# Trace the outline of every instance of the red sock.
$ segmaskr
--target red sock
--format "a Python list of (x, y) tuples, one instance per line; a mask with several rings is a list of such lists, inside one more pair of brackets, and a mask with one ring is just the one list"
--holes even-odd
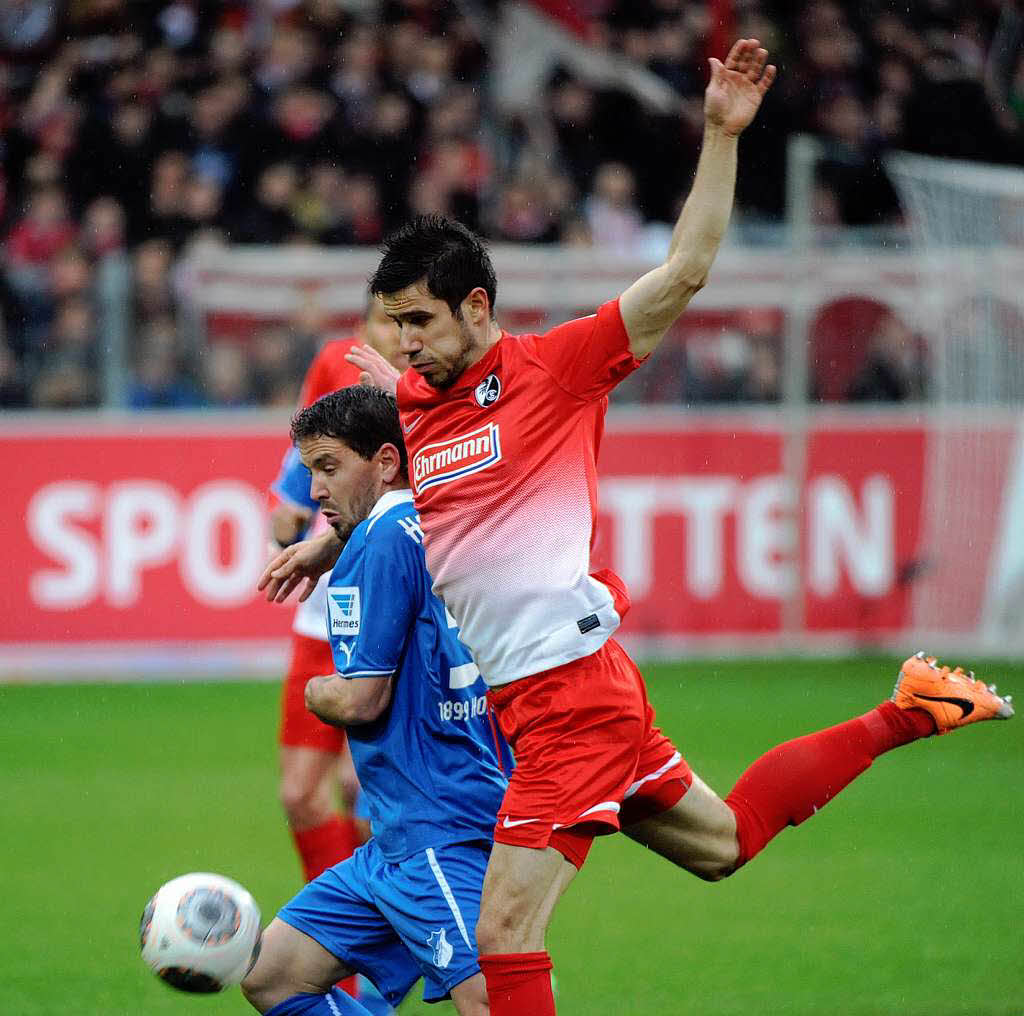
[(360, 843), (354, 820), (336, 815), (323, 824), (309, 829), (298, 831), (292, 830), (293, 837), (302, 865), (306, 880), (310, 881), (330, 867), (351, 855)]
[(773, 838), (788, 825), (798, 825), (816, 812), (872, 764), (873, 759), (887, 751), (934, 733), (934, 724), (929, 714), (921, 710), (902, 710), (889, 700), (861, 717), (779, 745), (761, 757), (743, 773), (725, 802), (735, 814), (740, 852), (739, 865), (748, 862)]
[(489, 1006), (491, 1016), (555, 1016), (556, 1011), (552, 992), (551, 977), (552, 963), (547, 951), (528, 953), (479, 955), (479, 963), (486, 980)]

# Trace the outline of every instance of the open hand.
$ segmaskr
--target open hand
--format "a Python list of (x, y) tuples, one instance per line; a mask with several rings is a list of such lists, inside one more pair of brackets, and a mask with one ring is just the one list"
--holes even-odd
[(353, 348), (344, 356), (347, 360), (361, 369), (360, 383), (378, 387), (390, 393), (395, 394), (400, 373), (394, 366), (372, 347), (364, 344)]
[(766, 93), (776, 77), (776, 67), (770, 64), (766, 65), (767, 51), (760, 47), (757, 39), (739, 39), (732, 47), (724, 63), (710, 57), (711, 79), (705, 92), (704, 111), (707, 122), (718, 126), (728, 134), (738, 135), (751, 123)]
[(300, 589), (299, 602), (305, 601), (312, 593), (321, 575), (330, 570), (337, 561), (343, 545), (331, 529), (317, 537), (297, 543), (285, 548), (269, 562), (259, 579), (257, 589), (266, 591), (266, 599), (270, 602), (284, 603), (296, 589)]

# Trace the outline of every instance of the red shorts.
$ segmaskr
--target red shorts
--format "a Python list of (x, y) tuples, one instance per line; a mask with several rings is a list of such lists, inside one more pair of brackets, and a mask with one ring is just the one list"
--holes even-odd
[(329, 642), (293, 633), (292, 638), (290, 666), (282, 687), (279, 741), (282, 746), (311, 748), (332, 753), (340, 753), (347, 741), (344, 730), (324, 723), (306, 709), (304, 693), (307, 682), (313, 677), (335, 673), (335, 668)]
[(672, 742), (654, 726), (654, 710), (648, 702), (644, 680), (633, 662), (615, 640), (610, 640), (596, 653), (543, 673), (493, 689), (487, 694), (496, 718), (515, 755), (516, 764), (494, 828), (496, 842), (541, 849), (550, 844), (580, 867), (593, 836), (607, 834), (663, 811), (675, 804), (692, 784), (692, 771)]

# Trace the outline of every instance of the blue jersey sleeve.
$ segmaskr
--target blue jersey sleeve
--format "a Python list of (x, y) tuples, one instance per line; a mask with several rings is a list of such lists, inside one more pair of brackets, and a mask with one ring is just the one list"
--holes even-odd
[(306, 509), (315, 514), (319, 508), (319, 504), (310, 497), (310, 473), (302, 463), (297, 450), (293, 445), (284, 456), (278, 475), (271, 488), (281, 500)]
[(423, 569), (416, 556), (423, 553), (400, 524), (405, 520), (386, 516), (373, 521), (362, 534), (364, 542), (354, 568), (345, 568), (345, 553), (332, 575), (327, 592), (330, 639), (336, 671), (347, 678), (388, 676), (399, 669), (414, 623), (421, 610), (424, 593), (422, 578)]

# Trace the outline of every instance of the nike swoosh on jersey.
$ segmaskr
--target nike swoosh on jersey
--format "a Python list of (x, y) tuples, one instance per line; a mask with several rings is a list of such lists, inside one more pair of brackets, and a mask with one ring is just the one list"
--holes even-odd
[(502, 824), (503, 828), (510, 828), (538, 821), (539, 820), (531, 818), (523, 820), (510, 820), (507, 815), (504, 819)]
[(402, 425), (403, 432), (407, 434), (413, 430), (423, 418), (423, 414), (418, 414), (408, 425), (404, 423)]
[(974, 710), (974, 703), (968, 699), (956, 697), (933, 696), (920, 693), (914, 693), (914, 696), (920, 699), (937, 702), (943, 702), (959, 706), (961, 710), (961, 718), (969, 716)]

